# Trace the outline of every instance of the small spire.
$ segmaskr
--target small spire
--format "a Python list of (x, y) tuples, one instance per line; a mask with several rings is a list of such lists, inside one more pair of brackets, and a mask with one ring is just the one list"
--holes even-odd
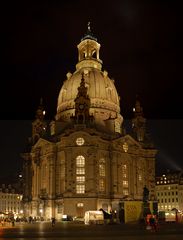
[(143, 108), (141, 106), (139, 96), (137, 93), (136, 97), (135, 108), (134, 106), (133, 111), (135, 114), (142, 115), (143, 115)]
[(43, 99), (41, 96), (40, 101), (40, 102), (36, 112), (36, 117), (35, 115), (36, 119), (43, 119), (45, 114), (45, 112), (43, 104)]
[(87, 96), (87, 87), (85, 85), (84, 72), (82, 74), (80, 85), (78, 88), (78, 92), (77, 96)]
[(92, 32), (91, 31), (91, 22), (89, 21), (87, 25), (87, 32), (81, 40), (82, 41), (86, 39), (91, 39), (97, 41), (97, 38), (94, 37)]
[(88, 31), (91, 32), (90, 24), (90, 20), (88, 23)]
[(40, 106), (43, 106), (43, 98), (41, 96), (40, 101)]

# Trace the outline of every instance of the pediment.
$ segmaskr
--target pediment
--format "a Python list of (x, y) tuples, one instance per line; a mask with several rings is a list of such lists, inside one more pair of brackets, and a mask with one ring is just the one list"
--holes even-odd
[(95, 134), (95, 132), (88, 132), (84, 131), (80, 130), (82, 131), (78, 131), (72, 132), (69, 136), (65, 136), (61, 137), (61, 145), (63, 146), (67, 145), (68, 146), (75, 146), (76, 144), (76, 139), (78, 138), (82, 138), (84, 139), (84, 143), (85, 147), (87, 145), (92, 145), (90, 144), (95, 145), (99, 140), (101, 144), (101, 142), (105, 142), (100, 136)]
[(38, 148), (41, 148), (50, 145), (48, 146), (53, 146), (54, 143), (51, 142), (42, 138), (39, 138), (39, 139), (36, 143), (32, 148), (33, 151)]
[(113, 147), (117, 149), (123, 149), (125, 152), (125, 144), (127, 149), (127, 151), (126, 152), (130, 150), (142, 149), (142, 148), (141, 144), (134, 139), (134, 138), (129, 135), (126, 135), (113, 141)]
[(141, 144), (137, 141), (131, 136), (129, 135), (125, 135), (123, 138), (123, 139), (129, 146), (133, 146), (138, 148), (142, 148)]

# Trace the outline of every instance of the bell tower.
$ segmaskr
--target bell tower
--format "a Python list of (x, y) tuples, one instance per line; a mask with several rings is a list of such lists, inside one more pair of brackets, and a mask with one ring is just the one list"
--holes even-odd
[(146, 120), (143, 115), (144, 115), (143, 112), (143, 108), (142, 108), (139, 100), (137, 96), (136, 99), (135, 107), (133, 109), (134, 114), (134, 118), (132, 120), (132, 127), (134, 136), (139, 142), (143, 142), (145, 137), (146, 121)]
[(46, 131), (46, 123), (44, 119), (45, 113), (44, 107), (43, 105), (43, 101), (41, 97), (40, 102), (40, 103), (36, 112), (35, 119), (32, 123), (32, 141), (34, 145), (38, 139), (42, 136), (43, 136)]

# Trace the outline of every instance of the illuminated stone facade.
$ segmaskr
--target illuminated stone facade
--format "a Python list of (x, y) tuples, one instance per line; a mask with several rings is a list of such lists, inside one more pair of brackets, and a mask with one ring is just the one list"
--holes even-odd
[[(119, 203), (128, 200), (142, 200), (143, 196), (143, 187), (146, 185), (150, 192), (150, 200), (154, 199), (155, 194), (154, 190), (155, 186), (155, 158), (156, 150), (145, 142), (145, 121), (140, 103), (137, 101), (135, 108), (135, 113), (133, 123), (133, 137), (123, 133), (122, 128), (123, 117), (121, 116), (120, 109), (119, 97), (113, 81), (109, 77), (107, 71), (102, 71), (102, 62), (99, 57), (99, 53), (100, 45), (93, 36), (88, 25), (88, 32), (81, 41), (78, 46), (78, 62), (74, 73), (68, 73), (58, 96), (57, 113), (54, 121), (49, 124), (49, 128), (46, 130), (44, 119), (44, 109), (41, 103), (36, 116), (36, 120), (32, 123), (33, 131), (31, 146), (30, 150), (23, 154), (24, 162), (24, 179), (25, 183), (24, 198), (26, 215), (39, 216), (49, 219), (53, 216), (60, 220), (64, 214), (80, 217), (83, 217), (85, 211), (90, 210), (97, 210), (101, 208), (107, 211), (119, 209)], [(141, 138), (138, 138), (139, 130)]]
[(157, 199), (158, 201), (158, 210), (161, 211), (165, 211), (175, 209), (175, 208), (180, 211), (183, 212), (183, 172), (179, 171), (175, 172), (171, 172), (169, 171), (165, 174), (164, 174), (161, 176), (156, 177), (156, 187), (155, 187)]
[(0, 218), (6, 216), (13, 216), (16, 218), (17, 216), (21, 216), (22, 206), (22, 194), (17, 193), (16, 191), (11, 185), (5, 186), (5, 184), (2, 184), (0, 187)]

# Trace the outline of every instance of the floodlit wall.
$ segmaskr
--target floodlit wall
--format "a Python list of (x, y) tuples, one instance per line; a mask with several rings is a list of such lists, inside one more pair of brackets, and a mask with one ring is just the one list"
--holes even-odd
[[(143, 202), (141, 201), (127, 201), (125, 202), (124, 203), (125, 220), (125, 223), (130, 222), (134, 222), (140, 220), (142, 217), (143, 219)], [(151, 201), (150, 200), (149, 205), (151, 213), (153, 213), (153, 202)]]

